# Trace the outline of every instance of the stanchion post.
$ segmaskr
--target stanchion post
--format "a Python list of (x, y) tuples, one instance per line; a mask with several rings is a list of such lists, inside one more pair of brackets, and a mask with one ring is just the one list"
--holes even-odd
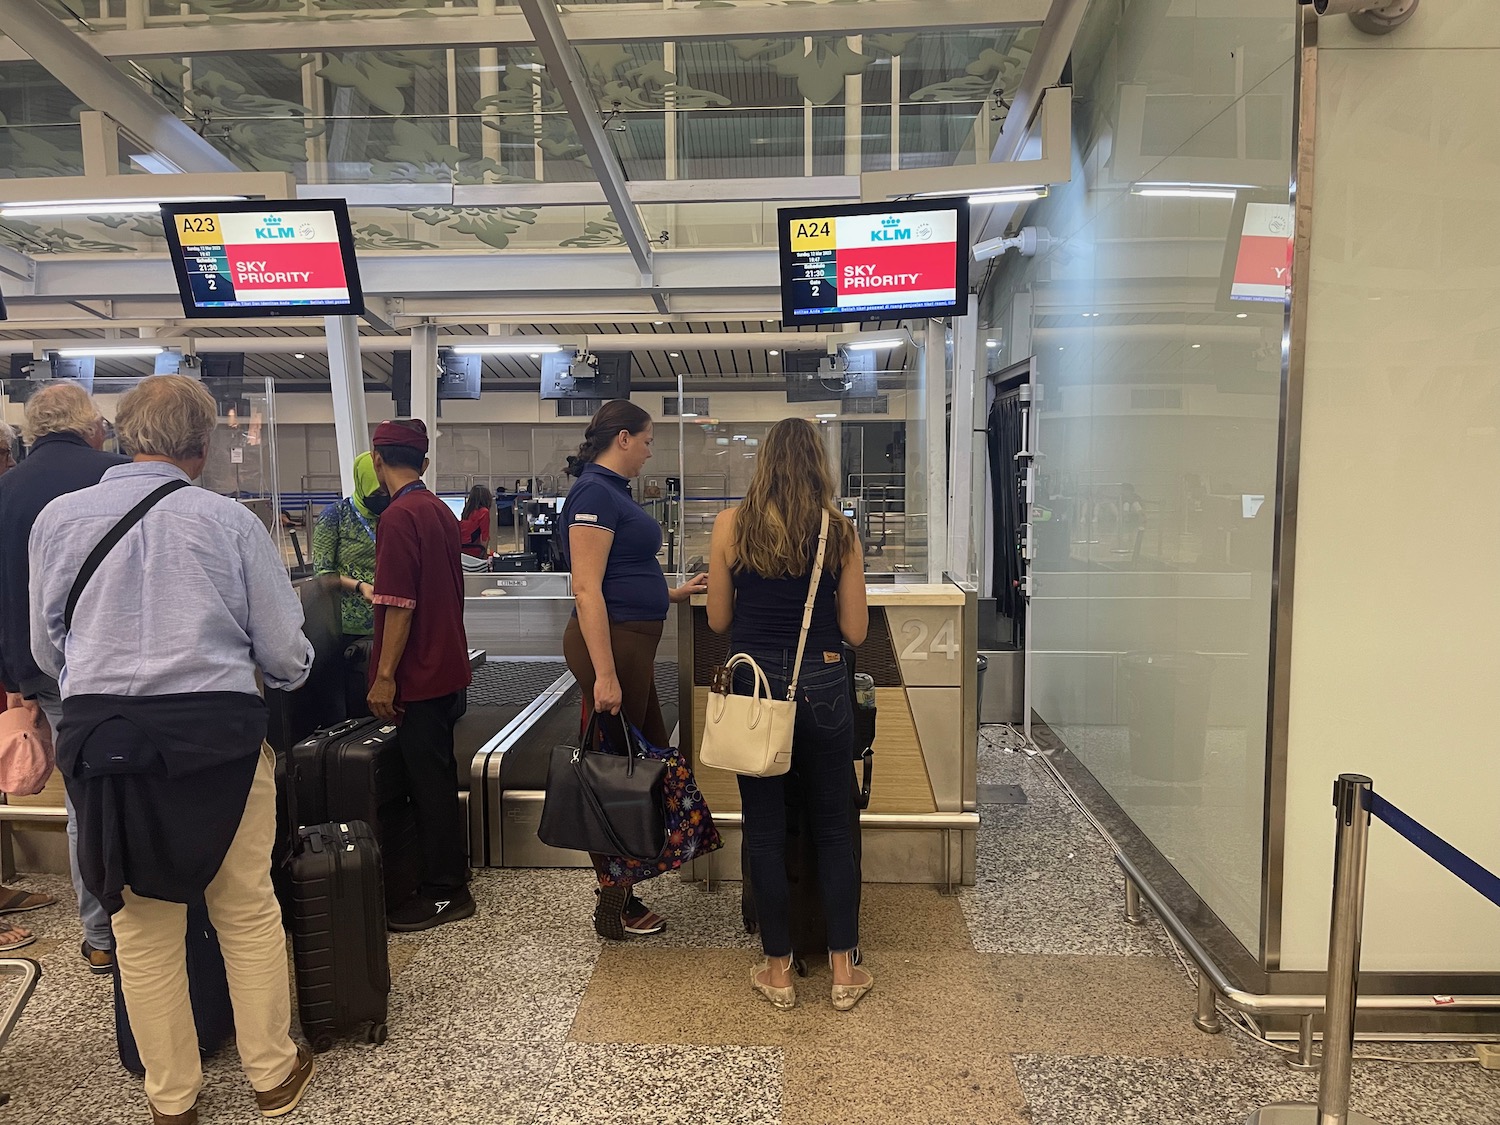
[(1367, 799), (1374, 786), (1369, 776), (1344, 773), (1335, 784), (1334, 800), (1338, 821), (1333, 891), (1327, 995), (1319, 1101), (1320, 1125), (1347, 1125), (1356, 1014), (1370, 816)]
[(1369, 829), (1368, 795), (1373, 791), (1373, 781), (1364, 775), (1342, 774), (1335, 783), (1334, 796), (1337, 824), (1327, 989), (1318, 1106), (1279, 1104), (1258, 1110), (1247, 1119), (1246, 1125), (1377, 1125), (1369, 1118), (1349, 1110)]
[(1198, 981), (1197, 1010), (1194, 1020), (1195, 1027), (1206, 1034), (1218, 1034), (1223, 1031), (1224, 1026), (1217, 1007), (1218, 992), (1206, 974), (1200, 967)]

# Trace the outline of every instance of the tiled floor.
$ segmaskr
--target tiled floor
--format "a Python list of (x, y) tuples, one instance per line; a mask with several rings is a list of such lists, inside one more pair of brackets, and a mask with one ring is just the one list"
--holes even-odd
[[(1120, 880), (1102, 842), (1034, 760), (1004, 751), (992, 733), (981, 748), (982, 781), (1022, 786), (1026, 804), (984, 807), (979, 884), (950, 899), (927, 887), (867, 886), (862, 938), (877, 987), (854, 1013), (836, 1014), (827, 1002), (828, 968), (813, 964), (795, 1011), (778, 1013), (750, 993), (747, 979), (756, 944), (741, 928), (738, 883), (714, 889), (666, 880), (645, 895), (673, 924), (660, 937), (626, 945), (601, 944), (589, 929), (590, 876), (578, 871), (487, 871), (476, 875), (477, 917), (434, 933), (392, 938), (391, 1040), (378, 1050), (348, 1043), (320, 1058), (321, 1072), (294, 1121), (302, 1125), (502, 1125), (887, 1125), (1234, 1125), (1261, 1103), (1311, 1096), (1314, 1081), (1288, 1070), (1275, 1052), (1236, 1036), (1203, 1036), (1192, 1028), (1193, 991), (1157, 927), (1135, 929), (1122, 922)], [(77, 956), (78, 924), (63, 905), (25, 917), (43, 939), (29, 951), (41, 959), (47, 976), (0, 1060), (0, 1087), (14, 1096), (0, 1120), (40, 1125), (124, 1125), (148, 1120), (139, 1085), (115, 1063), (108, 981), (86, 974)], [(1369, 1063), (1355, 1070), (1356, 1107), (1390, 1125), (1500, 1125), (1500, 1076), (1468, 1067)], [(202, 1107), (205, 1125), (259, 1121), (231, 1050), (208, 1064)], [(36, 878), (29, 882), (63, 896), (64, 880)]]

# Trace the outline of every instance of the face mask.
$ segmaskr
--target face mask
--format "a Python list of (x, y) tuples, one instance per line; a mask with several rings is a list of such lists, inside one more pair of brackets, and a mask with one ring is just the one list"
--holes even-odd
[(391, 498), (383, 492), (378, 492), (361, 498), (362, 503), (371, 514), (378, 516), (386, 510), (391, 502)]

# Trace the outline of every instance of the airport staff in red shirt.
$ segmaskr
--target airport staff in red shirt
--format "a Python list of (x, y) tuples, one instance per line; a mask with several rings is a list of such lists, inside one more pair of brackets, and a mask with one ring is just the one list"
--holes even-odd
[(373, 715), (400, 723), (399, 742), (410, 779), (421, 839), (423, 879), (419, 891), (405, 903), (393, 904), (388, 915), (389, 928), (400, 933), (421, 930), (472, 916), (476, 904), (467, 888), (468, 870), (466, 836), (461, 818), (453, 749), (455, 724), (462, 711), (463, 692), (471, 680), (463, 618), (463, 584), (458, 521), (448, 507), (422, 484), (430, 441), (423, 421), (413, 419), (384, 422), (375, 430), (372, 459), (381, 484), (392, 499), (381, 518), (377, 536), (374, 593), (375, 614), (369, 704)]

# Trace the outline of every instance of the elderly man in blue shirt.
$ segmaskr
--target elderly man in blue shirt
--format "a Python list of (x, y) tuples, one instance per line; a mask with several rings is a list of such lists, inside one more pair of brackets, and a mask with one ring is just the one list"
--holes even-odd
[(248, 508), (188, 483), (201, 475), (217, 417), (216, 403), (200, 383), (178, 375), (148, 378), (120, 401), (115, 428), (134, 462), (108, 470), (98, 485), (58, 499), (42, 510), (30, 537), (33, 654), (40, 668), (59, 679), (63, 711), (57, 739), (58, 764), (78, 815), (80, 869), (89, 888), (111, 912), (123, 995), (146, 1073), (145, 1087), (155, 1125), (195, 1125), (202, 1072), (189, 995), (184, 945), (187, 903), (204, 898), (224, 952), (240, 1057), (262, 1115), (275, 1118), (294, 1110), (313, 1074), (313, 1058), (291, 1040), (288, 972), (281, 920), (269, 873), (276, 827), (274, 759), (264, 742), (267, 721), (256, 674), (270, 687), (295, 688), (308, 678), (314, 651), (302, 632), (303, 615), (275, 545)]

